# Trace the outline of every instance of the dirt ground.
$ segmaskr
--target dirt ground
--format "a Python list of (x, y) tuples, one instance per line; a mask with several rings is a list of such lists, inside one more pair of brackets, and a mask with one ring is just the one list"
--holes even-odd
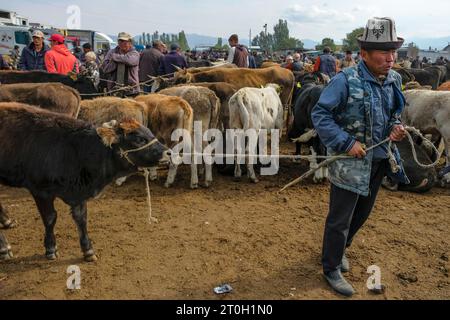
[[(279, 188), (305, 171), (306, 166), (283, 160), (279, 176), (262, 177), (259, 184), (251, 184), (245, 179), (238, 184), (230, 177), (214, 174), (215, 182), (210, 189), (189, 190), (189, 169), (183, 168), (173, 189), (167, 190), (162, 187), (163, 176), (151, 186), (153, 211), (160, 223), (151, 225), (147, 223), (146, 195), (143, 178), (139, 177), (131, 178), (123, 187), (109, 186), (100, 199), (89, 201), (89, 232), (99, 259), (96, 263), (84, 263), (80, 252), (76, 227), (70, 216), (68, 207), (59, 200), (56, 205), (59, 215), (56, 234), (60, 257), (57, 261), (49, 262), (44, 258), (43, 227), (33, 201), (27, 191), (0, 187), (0, 199), (17, 223), (17, 227), (5, 232), (15, 255), (11, 261), (0, 263), (0, 299), (257, 299), (342, 299), (329, 290), (321, 274), (320, 256), (324, 224), (327, 212), (329, 183), (318, 185), (307, 183), (294, 187), (282, 194), (277, 193)], [(450, 190), (435, 188), (432, 192), (422, 195), (382, 190), (373, 214), (358, 236), (348, 254), (353, 270), (347, 276), (358, 292), (353, 299), (450, 299), (449, 263), (450, 249)], [(367, 268), (375, 264), (381, 268), (382, 283), (388, 287), (384, 295), (375, 295), (366, 289)], [(81, 270), (81, 291), (71, 291), (66, 288), (67, 268), (71, 265), (78, 265)], [(231, 284), (234, 292), (221, 298), (213, 293), (213, 288), (224, 283)]]

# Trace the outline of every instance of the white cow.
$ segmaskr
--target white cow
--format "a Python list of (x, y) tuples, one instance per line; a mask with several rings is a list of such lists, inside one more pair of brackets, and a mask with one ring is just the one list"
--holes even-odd
[[(415, 127), (424, 133), (434, 133), (438, 131), (442, 137), (445, 144), (446, 158), (446, 166), (450, 167), (450, 92), (442, 91), (409, 90), (404, 93), (407, 101), (407, 105), (403, 114), (403, 120), (407, 125)], [(446, 183), (450, 183), (450, 172), (444, 176), (443, 181)]]
[[(229, 128), (245, 132), (246, 137), (252, 129), (256, 133), (254, 136), (259, 137), (260, 130), (265, 129), (270, 133), (270, 129), (279, 129), (281, 133), (283, 126), (283, 105), (279, 96), (280, 87), (275, 84), (269, 84), (264, 88), (244, 88), (240, 90), (230, 98), (229, 103), (230, 123)], [(258, 182), (252, 163), (249, 158), (249, 155), (256, 154), (255, 150), (258, 142), (253, 140), (251, 145), (247, 140), (245, 147), (248, 176), (254, 183)], [(239, 162), (235, 162), (235, 178), (239, 179), (242, 175)], [(265, 150), (259, 150), (261, 151), (265, 154)]]

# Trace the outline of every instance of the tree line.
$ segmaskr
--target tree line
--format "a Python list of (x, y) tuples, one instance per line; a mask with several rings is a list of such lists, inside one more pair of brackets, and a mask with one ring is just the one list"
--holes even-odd
[(152, 34), (143, 32), (141, 36), (139, 37), (138, 44), (143, 46), (152, 45), (153, 41), (157, 40), (161, 41), (170, 47), (171, 44), (175, 43), (179, 45), (184, 52), (190, 50), (186, 35), (184, 31), (182, 31), (177, 34), (170, 34), (164, 33), (160, 34), (157, 30)]

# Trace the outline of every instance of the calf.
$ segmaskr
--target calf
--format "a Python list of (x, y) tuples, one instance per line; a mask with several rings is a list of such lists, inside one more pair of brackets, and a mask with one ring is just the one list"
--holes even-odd
[[(326, 149), (321, 142), (314, 128), (311, 118), (311, 114), (313, 109), (319, 100), (324, 87), (323, 85), (314, 85), (309, 84), (304, 87), (295, 104), (293, 113), (294, 115), (294, 121), (291, 129), (288, 134), (290, 140), (296, 143), (296, 155), (302, 155), (302, 146), (305, 145), (310, 149), (312, 155), (326, 156)], [(327, 168), (325, 167), (315, 172), (314, 182), (320, 182), (327, 178), (328, 174)], [(311, 170), (319, 165), (317, 160), (314, 159), (310, 161)]]
[[(179, 141), (172, 141), (172, 133), (176, 130), (180, 129), (189, 132), (192, 136), (194, 113), (192, 107), (183, 99), (179, 97), (173, 97), (160, 94), (151, 94), (149, 95), (142, 95), (135, 98), (135, 100), (144, 104), (146, 108), (146, 112), (148, 119), (148, 126), (155, 134), (157, 138), (169, 148), (173, 148)], [(178, 165), (171, 162), (167, 179), (165, 186), (167, 188), (171, 187), (174, 183), (177, 172)], [(198, 188), (198, 182), (197, 165), (191, 164), (191, 189)], [(152, 172), (152, 180), (156, 179), (156, 172)]]
[[(218, 125), (220, 110), (220, 101), (213, 91), (207, 88), (194, 86), (179, 86), (160, 91), (160, 94), (171, 96), (176, 96), (182, 98), (188, 102), (192, 108), (194, 113), (194, 122), (201, 122), (202, 126), (202, 132), (205, 132), (210, 129), (218, 129)], [(213, 180), (212, 175), (212, 164), (205, 164), (205, 187), (209, 187)], [(208, 141), (203, 141), (203, 146), (202, 150), (208, 145)]]
[[(230, 113), (230, 129), (237, 129), (245, 132), (249, 130), (254, 129), (259, 138), (259, 133), (261, 129), (271, 130), (272, 129), (283, 130), (283, 104), (278, 94), (279, 86), (275, 84), (269, 84), (264, 88), (260, 89), (252, 88), (244, 88), (238, 91), (229, 101)], [(252, 162), (250, 160), (250, 155), (257, 153), (250, 148), (257, 147), (257, 144), (253, 146), (247, 142), (245, 148), (247, 155), (246, 159), (248, 176), (254, 183), (258, 182)], [(236, 158), (235, 169), (235, 178), (240, 179), (242, 174), (239, 162)]]
[(50, 111), (67, 115), (77, 119), (81, 100), (79, 93), (74, 89), (60, 83), (41, 83), (37, 84), (31, 83), (25, 83), (21, 84), (0, 85), (0, 102), (17, 102), (37, 106)]
[[(450, 92), (444, 91), (433, 91), (411, 90), (404, 93), (407, 101), (407, 105), (402, 116), (405, 123), (420, 130), (425, 134), (429, 133), (434, 134), (437, 132), (441, 135), (444, 141), (446, 154), (446, 167), (450, 166)], [(450, 175), (448, 172), (443, 178), (443, 183), (450, 183)]]
[[(136, 120), (113, 121), (97, 128), (85, 122), (37, 108), (18, 103), (0, 103), (0, 183), (10, 187), (25, 188), (29, 190), (35, 201), (45, 227), (45, 245), (47, 258), (52, 260), (57, 258), (57, 250), (54, 232), (57, 216), (53, 201), (58, 197), (70, 206), (72, 216), (78, 228), (81, 248), (86, 261), (95, 261), (96, 257), (87, 230), (87, 201), (97, 196), (108, 184), (117, 178), (137, 171), (139, 167), (148, 167), (157, 165), (160, 160), (167, 157), (167, 150), (153, 135), (149, 129), (141, 125)], [(128, 155), (126, 159), (121, 155), (128, 150)]]

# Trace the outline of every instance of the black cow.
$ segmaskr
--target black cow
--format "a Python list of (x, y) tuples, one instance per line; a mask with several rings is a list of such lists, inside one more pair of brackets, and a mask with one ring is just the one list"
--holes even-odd
[[(406, 174), (410, 180), (410, 184), (406, 185), (393, 183), (389, 178), (385, 178), (383, 182), (383, 186), (388, 189), (394, 191), (398, 190), (403, 191), (419, 193), (425, 193), (432, 189), (438, 181), (437, 173), (434, 167), (426, 169), (422, 168), (415, 162), (412, 151), (411, 145), (408, 139), (404, 139), (403, 141), (396, 143), (402, 159)], [(420, 138), (413, 136), (414, 143), (417, 154), (417, 157), (420, 163), (425, 164), (431, 164), (433, 161), (428, 153), (428, 150), (424, 147)]]
[[(81, 95), (86, 94), (97, 94), (98, 92), (95, 87), (91, 80), (83, 76), (78, 75), (75, 80), (69, 76), (65, 75), (48, 73), (43, 71), (0, 71), (0, 84), (7, 84), (30, 83), (47, 83), (58, 82), (73, 88), (77, 90)], [(82, 98), (89, 99), (95, 98), (95, 96), (82, 96)]]
[[(53, 231), (57, 217), (54, 205), (55, 198), (60, 198), (71, 207), (71, 212), (79, 231), (81, 248), (86, 261), (95, 261), (96, 257), (87, 232), (87, 200), (97, 196), (106, 186), (116, 179), (136, 172), (139, 167), (151, 167), (157, 165), (160, 160), (168, 158), (168, 149), (158, 142), (150, 130), (142, 126), (136, 120), (126, 120), (120, 123), (114, 121), (97, 128), (85, 122), (26, 105), (14, 103), (0, 103), (0, 183), (12, 187), (25, 188), (29, 190), (35, 201), (45, 227), (45, 245), (47, 258), (51, 260), (56, 259), (57, 253), (56, 241)], [(122, 150), (130, 152), (126, 158), (122, 157)]]
[(424, 86), (428, 85), (432, 86), (432, 90), (437, 90), (441, 82), (442, 76), (442, 72), (440, 68), (437, 68), (433, 66), (434, 67), (428, 67), (422, 70), (423, 69), (407, 69), (408, 72), (414, 76), (415, 80), (416, 81), (420, 83), (420, 85)]
[(214, 65), (208, 60), (198, 60), (196, 61), (192, 61), (188, 63), (188, 68), (192, 68), (207, 67), (211, 67)]
[[(296, 145), (296, 155), (301, 155), (301, 149), (302, 145), (306, 145), (314, 151), (317, 155), (322, 156), (326, 155), (326, 148), (321, 142), (317, 134), (309, 135), (315, 132), (311, 118), (311, 114), (313, 109), (317, 103), (325, 87), (322, 85), (315, 85), (311, 83), (305, 85), (296, 101), (293, 112), (294, 116), (294, 121), (292, 127), (287, 135), (291, 141), (295, 141)], [(313, 180), (318, 181), (324, 179), (326, 174), (322, 172), (318, 172)], [(318, 164), (316, 162), (312, 162), (310, 167), (312, 167)]]

